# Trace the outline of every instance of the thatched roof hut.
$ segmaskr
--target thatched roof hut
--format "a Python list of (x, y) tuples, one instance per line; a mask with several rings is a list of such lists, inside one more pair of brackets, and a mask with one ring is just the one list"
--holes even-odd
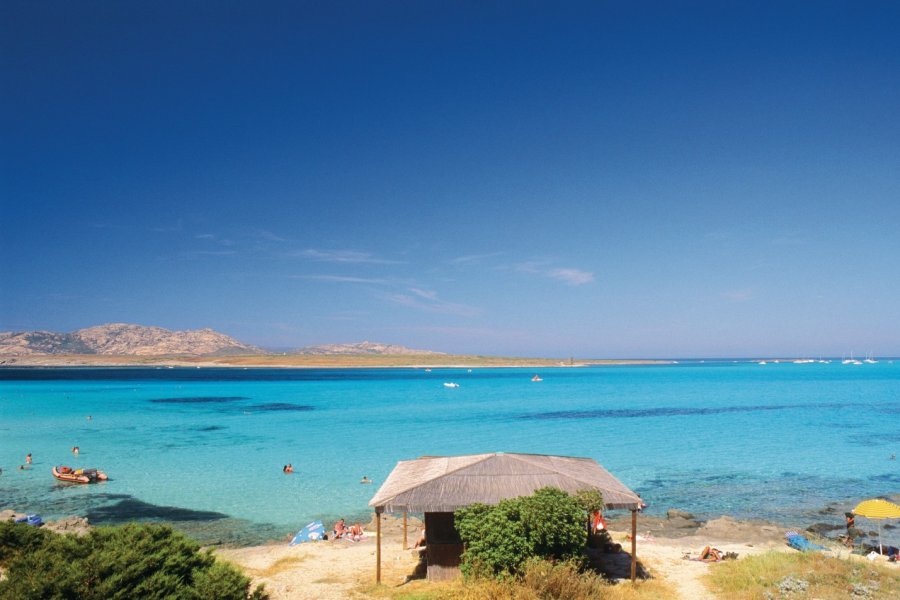
[(422, 457), (416, 460), (400, 461), (368, 504), (381, 512), (451, 512), (474, 503), (495, 504), (504, 499), (530, 495), (544, 487), (554, 487), (570, 493), (585, 489), (597, 489), (602, 493), (605, 505), (609, 508), (638, 509), (641, 504), (641, 499), (593, 459), (572, 457), (509, 453), (491, 453), (475, 455), (442, 457)]
[[(400, 461), (368, 504), (374, 508), (378, 517), (384, 512), (424, 512), (428, 536), (428, 557), (429, 577), (436, 571), (455, 567), (462, 547), (452, 523), (452, 512), (473, 503), (496, 504), (504, 499), (530, 495), (543, 487), (554, 487), (571, 493), (587, 489), (600, 490), (607, 508), (619, 508), (637, 511), (642, 505), (640, 497), (592, 459), (586, 458), (510, 453), (491, 453), (475, 455), (442, 457), (425, 456), (414, 460)], [(380, 579), (380, 540), (379, 536), (378, 561), (378, 579)]]

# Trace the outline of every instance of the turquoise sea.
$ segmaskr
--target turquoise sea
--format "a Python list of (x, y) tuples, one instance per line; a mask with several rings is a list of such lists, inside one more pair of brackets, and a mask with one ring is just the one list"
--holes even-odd
[[(648, 513), (661, 514), (673, 506), (709, 517), (725, 514), (801, 526), (823, 520), (818, 511), (833, 501), (847, 505), (861, 498), (900, 494), (900, 439), (900, 360), (854, 365), (695, 361), (669, 365), (523, 369), (351, 369), (119, 368), (113, 369), (1, 368), (0, 378), (0, 507), (42, 514), (47, 519), (80, 513), (98, 524), (141, 518), (169, 521), (205, 541), (249, 543), (281, 538), (314, 518), (368, 518), (367, 503), (397, 461), (425, 455), (447, 455), (502, 451), (593, 457), (646, 500)], [(49, 470), (56, 464), (105, 469), (111, 481), (87, 487), (56, 482)], [(18, 470), (28, 452), (35, 458), (31, 469)], [(286, 462), (294, 464), (294, 475), (281, 473)], [(365, 474), (375, 485), (359, 484)], [(530, 381), (537, 372), (544, 381)]]

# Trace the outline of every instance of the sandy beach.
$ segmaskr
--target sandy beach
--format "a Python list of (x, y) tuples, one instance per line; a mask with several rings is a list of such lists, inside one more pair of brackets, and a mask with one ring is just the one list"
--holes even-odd
[[(407, 532), (408, 547), (404, 549), (402, 519), (387, 514), (382, 521), (382, 587), (375, 585), (376, 545), (374, 521), (365, 526), (366, 534), (361, 541), (340, 540), (311, 542), (290, 546), (287, 540), (246, 547), (216, 547), (213, 552), (219, 559), (234, 565), (252, 579), (254, 585), (264, 584), (272, 600), (327, 600), (383, 598), (391, 591), (425, 592), (437, 585), (425, 580), (418, 550), (411, 548), (423, 524), (410, 516)], [(722, 597), (709, 592), (702, 579), (716, 564), (695, 560), (702, 549), (708, 545), (741, 558), (772, 551), (790, 553), (797, 552), (784, 543), (784, 528), (760, 521), (739, 521), (729, 517), (721, 517), (701, 524), (680, 511), (670, 511), (668, 518), (640, 517), (638, 523), (638, 549), (639, 571), (647, 578), (662, 582), (678, 599), (691, 600)], [(600, 555), (604, 576), (628, 587), (631, 540), (626, 518), (611, 519), (609, 531), (612, 541), (622, 546), (623, 552)], [(70, 517), (62, 520), (45, 524), (46, 528), (59, 533), (82, 535), (91, 527), (84, 518)], [(848, 549), (832, 544), (831, 557), (851, 558)], [(0, 512), (0, 518), (10, 520), (23, 515), (7, 510)], [(864, 556), (852, 555), (853, 560), (865, 561)]]
[[(376, 543), (372, 535), (360, 542), (328, 541), (289, 546), (283, 543), (243, 548), (218, 548), (216, 555), (238, 566), (257, 583), (264, 583), (273, 600), (369, 598), (374, 588)], [(700, 580), (712, 565), (685, 559), (687, 555), (695, 557), (708, 544), (727, 552), (735, 552), (741, 557), (773, 550), (795, 552), (784, 544), (783, 529), (773, 525), (759, 522), (742, 522), (723, 516), (697, 527), (689, 527), (684, 519), (643, 518), (639, 520), (638, 556), (640, 563), (651, 577), (665, 581), (685, 600), (712, 597)], [(417, 574), (418, 555), (416, 550), (402, 548), (402, 526), (400, 520), (389, 516), (383, 522), (382, 584), (389, 587), (410, 587), (429, 586)], [(628, 529), (621, 526), (624, 521), (612, 521), (610, 532), (614, 541), (629, 549)], [(621, 578), (627, 577), (628, 555), (619, 555), (615, 561)], [(418, 523), (410, 522), (408, 537), (411, 545), (418, 529)]]

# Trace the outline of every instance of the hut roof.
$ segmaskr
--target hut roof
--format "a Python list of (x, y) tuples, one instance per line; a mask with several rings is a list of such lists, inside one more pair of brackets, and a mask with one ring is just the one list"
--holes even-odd
[(400, 461), (368, 504), (387, 512), (451, 512), (474, 503), (495, 504), (504, 499), (530, 495), (542, 487), (555, 487), (570, 493), (586, 489), (597, 489), (602, 493), (605, 507), (636, 509), (641, 506), (641, 499), (593, 459), (543, 455), (507, 453), (491, 453), (474, 455), (441, 457), (423, 457), (414, 460)]

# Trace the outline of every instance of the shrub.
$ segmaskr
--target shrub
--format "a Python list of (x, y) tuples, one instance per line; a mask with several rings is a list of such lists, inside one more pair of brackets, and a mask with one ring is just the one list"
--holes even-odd
[(582, 558), (586, 537), (585, 527), (587, 515), (583, 503), (577, 498), (555, 488), (538, 489), (532, 496), (505, 500), (494, 506), (477, 504), (458, 510), (455, 514), (456, 527), (466, 548), (462, 556), (461, 570), (464, 576), (503, 576), (520, 574), (526, 561), (532, 558), (578, 561)]
[(474, 504), (455, 513), (456, 528), (466, 547), (462, 556), (461, 571), (465, 577), (514, 574), (524, 558), (533, 555), (534, 547), (533, 543), (529, 538), (522, 518), (520, 498), (501, 501), (497, 506)]
[(33, 526), (6, 521), (0, 523), (0, 566), (7, 566), (11, 560), (20, 554), (36, 551), (44, 543), (47, 536), (52, 535), (48, 532)]
[(228, 564), (217, 563), (209, 551), (201, 552), (197, 543), (165, 526), (128, 524), (120, 527), (102, 527), (93, 530), (86, 536), (45, 535), (41, 544), (31, 546), (27, 552), (17, 551), (10, 561), (6, 579), (0, 583), (0, 599), (34, 600), (59, 598), (86, 600), (145, 598), (181, 598), (193, 600), (263, 600), (268, 597), (261, 587), (250, 591), (250, 580)]

